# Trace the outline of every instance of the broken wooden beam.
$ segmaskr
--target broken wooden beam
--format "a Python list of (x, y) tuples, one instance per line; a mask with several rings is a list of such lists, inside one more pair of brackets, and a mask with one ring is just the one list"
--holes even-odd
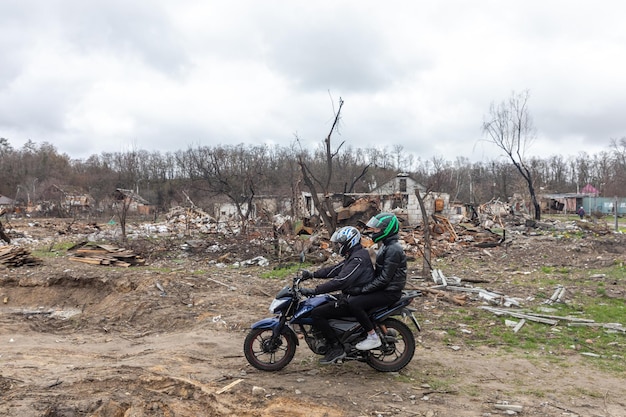
[(563, 297), (565, 292), (565, 288), (562, 286), (558, 286), (551, 297), (547, 300), (544, 302), (547, 304), (551, 304), (556, 302), (560, 302)]
[(444, 291), (439, 290), (431, 288), (424, 288), (420, 290), (420, 291), (432, 294), (436, 296), (436, 298), (442, 298), (454, 304), (461, 306), (465, 305), (466, 301), (466, 296), (455, 296)]
[(229, 390), (235, 386), (243, 381), (243, 379), (238, 379), (234, 381), (215, 392), (215, 394), (221, 394)]
[(488, 306), (481, 306), (482, 309), (489, 311), (497, 315), (509, 315), (509, 316), (527, 320), (529, 321), (533, 321), (551, 325), (556, 325), (558, 322), (558, 320), (551, 319), (535, 316), (530, 315), (519, 312), (512, 311), (503, 309), (499, 309)]

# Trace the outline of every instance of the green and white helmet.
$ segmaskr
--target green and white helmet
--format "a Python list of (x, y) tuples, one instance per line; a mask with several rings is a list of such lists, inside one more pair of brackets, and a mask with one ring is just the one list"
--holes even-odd
[(375, 243), (380, 241), (399, 232), (399, 222), (396, 216), (392, 213), (381, 213), (371, 218), (367, 223), (366, 226), (370, 228), (380, 229), (380, 230), (372, 234), (372, 238)]

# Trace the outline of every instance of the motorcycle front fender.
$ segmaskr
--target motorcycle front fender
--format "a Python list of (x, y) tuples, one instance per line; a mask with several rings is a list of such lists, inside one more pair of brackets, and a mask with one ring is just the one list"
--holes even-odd
[[(275, 330), (280, 323), (278, 318), (266, 318), (256, 322), (252, 324), (251, 329), (268, 329)], [(295, 340), (297, 345), (299, 345), (299, 340), (294, 330), (289, 326), (285, 325), (284, 328), (287, 332), (291, 333)]]
[(254, 329), (265, 328), (269, 329), (273, 329), (280, 324), (278, 318), (266, 318), (261, 320), (260, 320), (252, 324), (251, 328)]

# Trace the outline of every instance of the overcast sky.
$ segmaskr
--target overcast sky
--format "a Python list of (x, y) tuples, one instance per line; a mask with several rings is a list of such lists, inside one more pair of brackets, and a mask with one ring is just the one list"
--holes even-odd
[(251, 144), (292, 144), (296, 134), (306, 147), (318, 147), (330, 130), (339, 97), (345, 101), (338, 139), (353, 147), (403, 147), (404, 151), (426, 160), (438, 157), (453, 161), (460, 155), (474, 161), (493, 159), (502, 153), (484, 139), (481, 128), (491, 104), (506, 101), (513, 92), (530, 91), (529, 109), (538, 135), (529, 152), (538, 156), (592, 154), (610, 150), (610, 139), (626, 136), (626, 1), (550, 0), (488, 1), (478, 0), (396, 1), (202, 0), (0, 0), (0, 135), (18, 149), (28, 140), (53, 143), (58, 151), (79, 159), (94, 154), (142, 149), (161, 152), (181, 150), (200, 145)]

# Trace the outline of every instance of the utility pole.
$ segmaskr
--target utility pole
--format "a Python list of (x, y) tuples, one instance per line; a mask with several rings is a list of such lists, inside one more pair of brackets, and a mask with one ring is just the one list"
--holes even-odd
[(618, 200), (617, 196), (615, 196), (613, 208), (614, 210), (615, 232), (616, 230), (616, 233), (619, 229), (618, 220)]

